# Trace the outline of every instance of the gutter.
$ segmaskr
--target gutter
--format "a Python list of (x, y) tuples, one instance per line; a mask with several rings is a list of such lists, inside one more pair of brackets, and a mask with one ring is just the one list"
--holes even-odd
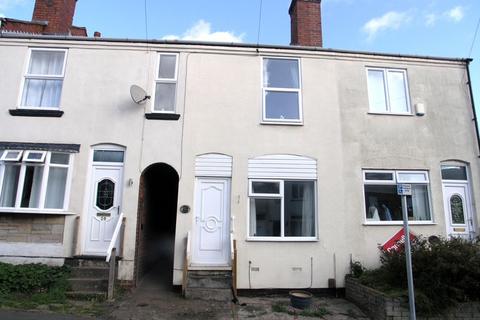
[(465, 60), (466, 62), (467, 78), (467, 82), (469, 90), (470, 99), (472, 111), (473, 116), (472, 121), (474, 121), (475, 127), (476, 136), (479, 154), (478, 156), (480, 159), (480, 142), (479, 129), (476, 112), (475, 106), (472, 89), (470, 73), (469, 65), (474, 60), (469, 58)]
[(221, 47), (243, 48), (262, 49), (296, 50), (301, 51), (334, 53), (347, 54), (359, 54), (361, 55), (400, 58), (413, 58), (429, 60), (452, 61), (468, 63), (472, 60), (468, 58), (460, 58), (440, 57), (421, 55), (398, 54), (375, 52), (360, 51), (307, 46), (279, 45), (274, 45), (237, 43), (198, 41), (176, 40), (139, 39), (119, 38), (96, 38), (75, 36), (59, 35), (22, 34), (7, 32), (0, 30), (0, 38), (37, 40), (57, 40), (76, 41), (99, 42), (103, 42), (107, 43), (111, 42), (124, 43), (149, 44), (182, 45)]

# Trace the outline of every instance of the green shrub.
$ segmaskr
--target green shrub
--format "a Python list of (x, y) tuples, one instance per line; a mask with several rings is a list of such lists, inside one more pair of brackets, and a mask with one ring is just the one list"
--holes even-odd
[(33, 264), (15, 265), (4, 263), (0, 263), (0, 294), (19, 293), (26, 293), (30, 294), (39, 293), (50, 291), (54, 292), (57, 291), (65, 291), (67, 284), (67, 277), (70, 269), (66, 266), (58, 267), (52, 267), (41, 264)]
[[(423, 238), (420, 238), (412, 244), (412, 266), (414, 278), (416, 305), (418, 312), (426, 315), (438, 313), (462, 301), (480, 301), (480, 243), (478, 239), (472, 242), (457, 238), (448, 240), (440, 239), (430, 242)], [(406, 296), (407, 288), (407, 280), (405, 258), (405, 251), (401, 247), (400, 250), (389, 252), (383, 251), (380, 259), (381, 265), (378, 269), (365, 271), (360, 277), (361, 283), (371, 286), (388, 293), (397, 293)]]
[(350, 263), (351, 275), (356, 278), (359, 278), (366, 270), (361, 263), (362, 262), (356, 261), (354, 261)]

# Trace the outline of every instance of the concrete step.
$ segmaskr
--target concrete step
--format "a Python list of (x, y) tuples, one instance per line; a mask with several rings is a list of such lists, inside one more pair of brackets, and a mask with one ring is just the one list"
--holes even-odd
[(191, 299), (195, 299), (217, 301), (223, 301), (223, 302), (232, 300), (233, 296), (231, 291), (232, 281), (231, 271), (207, 270), (188, 270), (187, 286), (185, 292), (185, 297)]
[(223, 289), (230, 289), (232, 284), (231, 271), (217, 271), (195, 270), (190, 270), (188, 273), (187, 288), (200, 288)]
[(86, 267), (88, 268), (93, 267), (102, 268), (100, 267), (108, 268), (109, 264), (105, 261), (105, 257), (87, 256), (77, 256), (79, 257), (67, 258), (65, 260), (65, 264), (70, 266), (73, 267)]
[(206, 289), (200, 288), (188, 288), (185, 292), (185, 297), (188, 299), (193, 299), (213, 301), (226, 302), (230, 301), (234, 298), (230, 289), (222, 289), (204, 288)]
[(108, 279), (109, 272), (109, 268), (101, 267), (71, 267), (71, 275), (70, 273), (71, 278), (88, 278), (93, 279), (91, 278), (100, 279)]
[(88, 291), (67, 291), (66, 294), (67, 298), (75, 300), (80, 300), (93, 301), (91, 300), (98, 301), (104, 301), (107, 297), (107, 296), (106, 292)]
[(68, 279), (72, 291), (78, 292), (76, 291), (82, 292), (80, 291), (97, 292), (105, 292), (108, 288), (108, 279), (88, 278), (72, 278)]

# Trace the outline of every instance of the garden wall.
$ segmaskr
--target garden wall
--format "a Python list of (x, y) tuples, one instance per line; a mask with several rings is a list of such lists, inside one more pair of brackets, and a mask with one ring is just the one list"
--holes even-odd
[[(379, 291), (363, 285), (357, 280), (347, 275), (345, 282), (346, 298), (354, 303), (370, 316), (373, 320), (409, 320), (409, 314), (408, 308), (404, 307), (406, 303), (402, 299), (390, 297)], [(450, 310), (442, 316), (428, 317), (417, 317), (417, 319), (431, 320), (450, 319), (469, 320), (471, 319), (480, 320), (480, 302), (472, 302), (470, 303), (461, 303), (455, 308)]]

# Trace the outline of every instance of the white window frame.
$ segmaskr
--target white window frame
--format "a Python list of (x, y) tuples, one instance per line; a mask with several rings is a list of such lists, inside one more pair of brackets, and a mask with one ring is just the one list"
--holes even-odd
[[(179, 53), (171, 52), (158, 52), (158, 56), (155, 71), (155, 79), (152, 92), (153, 92), (153, 97), (151, 107), (151, 113), (164, 113), (175, 114), (177, 107), (178, 81), (179, 56)], [(157, 98), (156, 95), (156, 91), (157, 83), (164, 83), (175, 84), (175, 97), (173, 105), (173, 110), (169, 111), (170, 110), (155, 110), (155, 103)], [(162, 56), (175, 56), (175, 71), (174, 78), (160, 78), (159, 75), (160, 62)]]
[(447, 162), (443, 162), (445, 163), (441, 163), (440, 172), (441, 176), (442, 175), (442, 171), (444, 166), (447, 167), (449, 166), (464, 167), (466, 172), (466, 179), (464, 180), (445, 179), (444, 180), (442, 176), (442, 182), (445, 183), (452, 183), (469, 184), (470, 180), (470, 177), (469, 168), (466, 164), (460, 163), (461, 164), (455, 163), (453, 163), (451, 164)]
[[(365, 185), (396, 185), (400, 183), (416, 185), (426, 185), (428, 193), (428, 203), (430, 218), (430, 220), (409, 220), (409, 225), (431, 225), (436, 224), (434, 220), (433, 213), (432, 203), (431, 198), (431, 187), (429, 177), (429, 172), (426, 170), (395, 170), (367, 169), (362, 171), (362, 177), (363, 185), (362, 183), (363, 211), (363, 225), (403, 225), (403, 220), (393, 221), (376, 221), (368, 220), (365, 214), (367, 210), (367, 204), (365, 198)], [(421, 173), (425, 175), (426, 179), (421, 181), (409, 182), (402, 182), (398, 178), (398, 173), (414, 173), (416, 174)], [(366, 173), (393, 173), (393, 180), (366, 180)]]
[[(45, 160), (47, 152), (46, 151), (28, 150), (26, 151), (25, 151), (23, 156), (22, 161), (29, 162), (34, 162), (43, 163)], [(29, 159), (30, 154), (32, 154), (33, 153), (38, 153), (42, 154), (41, 158), (39, 159)]]
[[(68, 49), (56, 48), (48, 48), (37, 47), (33, 48), (30, 48), (29, 51), (23, 79), (22, 78), (22, 83), (21, 88), (18, 99), (18, 109), (39, 110), (61, 110), (61, 103), (63, 91), (63, 80), (64, 82), (66, 63), (67, 59)], [(22, 100), (26, 82), (27, 79), (53, 80), (62, 80), (62, 91), (60, 95), (59, 107), (46, 107), (38, 106), (40, 107), (24, 106), (22, 104)], [(64, 52), (64, 59), (62, 67), (62, 71), (61, 75), (51, 75), (33, 74), (29, 74), (28, 71), (30, 66), (32, 53), (32, 52), (36, 51), (51, 51)]]
[[(363, 170), (363, 179), (364, 183), (369, 182), (369, 184), (388, 184), (386, 185), (396, 184), (396, 174), (394, 170)], [(392, 180), (367, 180), (366, 175), (368, 173), (385, 173), (392, 174)]]
[[(261, 59), (261, 75), (262, 97), (262, 124), (274, 124), (297, 125), (303, 125), (303, 117), (302, 94), (302, 78), (301, 59), (296, 57), (289, 57), (281, 56), (283, 57), (273, 56), (263, 56)], [(297, 61), (299, 85), (298, 88), (292, 88), (266, 87), (264, 83), (264, 62), (266, 59), (283, 60), (292, 60)], [(298, 105), (299, 119), (288, 119), (266, 118), (266, 91), (281, 92), (293, 92), (298, 94)]]
[[(374, 114), (409, 115), (413, 115), (410, 100), (410, 93), (407, 74), (407, 70), (405, 69), (388, 68), (380, 67), (366, 67), (367, 86), (369, 102), (369, 113)], [(388, 81), (388, 72), (399, 72), (403, 73), (404, 77), (404, 87), (406, 98), (407, 112), (395, 112), (391, 110), (390, 101), (390, 95)], [(371, 95), (369, 81), (369, 71), (383, 71), (383, 86), (386, 104), (386, 111), (382, 112), (376, 111), (371, 110)]]
[[(299, 179), (289, 178), (287, 179), (249, 179), (248, 193), (248, 197), (247, 199), (248, 203), (247, 226), (247, 240), (252, 241), (265, 241), (280, 242), (284, 241), (295, 242), (309, 242), (318, 240), (318, 229), (317, 191), (317, 184), (315, 179)], [(284, 181), (298, 181), (313, 182), (314, 184), (314, 224), (315, 235), (311, 237), (301, 236), (295, 237), (285, 236), (285, 222), (284, 201), (285, 197), (284, 190)], [(281, 199), (280, 236), (251, 236), (250, 233), (251, 198), (276, 199)], [(267, 193), (253, 193), (253, 182), (279, 182), (279, 193), (265, 194)]]
[[(20, 169), (16, 194), (15, 207), (0, 207), (0, 212), (36, 213), (49, 214), (70, 214), (67, 211), (69, 202), (74, 158), (73, 154), (67, 152), (55, 151), (45, 151), (46, 154), (44, 164), (27, 161), (22, 161), (14, 164), (7, 162), (10, 165), (20, 166)], [(54, 209), (52, 208), (45, 208), (46, 193), (50, 168), (52, 167), (67, 168), (67, 173), (64, 199), (63, 204), (63, 208)], [(40, 190), (39, 201), (40, 204), (38, 208), (29, 208), (21, 207), (21, 198), (24, 186), (25, 172), (27, 166), (42, 166), (43, 170)], [(51, 153), (61, 153), (69, 155), (69, 164), (59, 164), (51, 163)], [(4, 162), (0, 162), (0, 196), (2, 193), (3, 183), (5, 166)]]
[[(126, 149), (120, 146), (112, 145), (97, 145), (99, 146), (95, 146), (92, 148), (91, 157), (91, 166), (95, 165), (96, 166), (106, 166), (123, 167), (125, 163), (126, 158)], [(94, 156), (96, 151), (110, 151), (123, 152), (123, 161), (121, 162), (99, 161), (94, 161)]]
[[(22, 158), (23, 150), (5, 150), (0, 158), (0, 161), (10, 162), (14, 162), (18, 161)], [(18, 152), (20, 153), (14, 158), (7, 158), (7, 155), (10, 153), (15, 153)]]
[[(430, 183), (428, 173), (427, 171), (410, 171), (402, 170), (399, 170), (395, 171), (396, 175), (396, 179), (398, 183), (411, 184), (428, 184)], [(410, 181), (401, 179), (401, 174), (422, 174), (424, 177), (424, 179), (415, 181)]]

